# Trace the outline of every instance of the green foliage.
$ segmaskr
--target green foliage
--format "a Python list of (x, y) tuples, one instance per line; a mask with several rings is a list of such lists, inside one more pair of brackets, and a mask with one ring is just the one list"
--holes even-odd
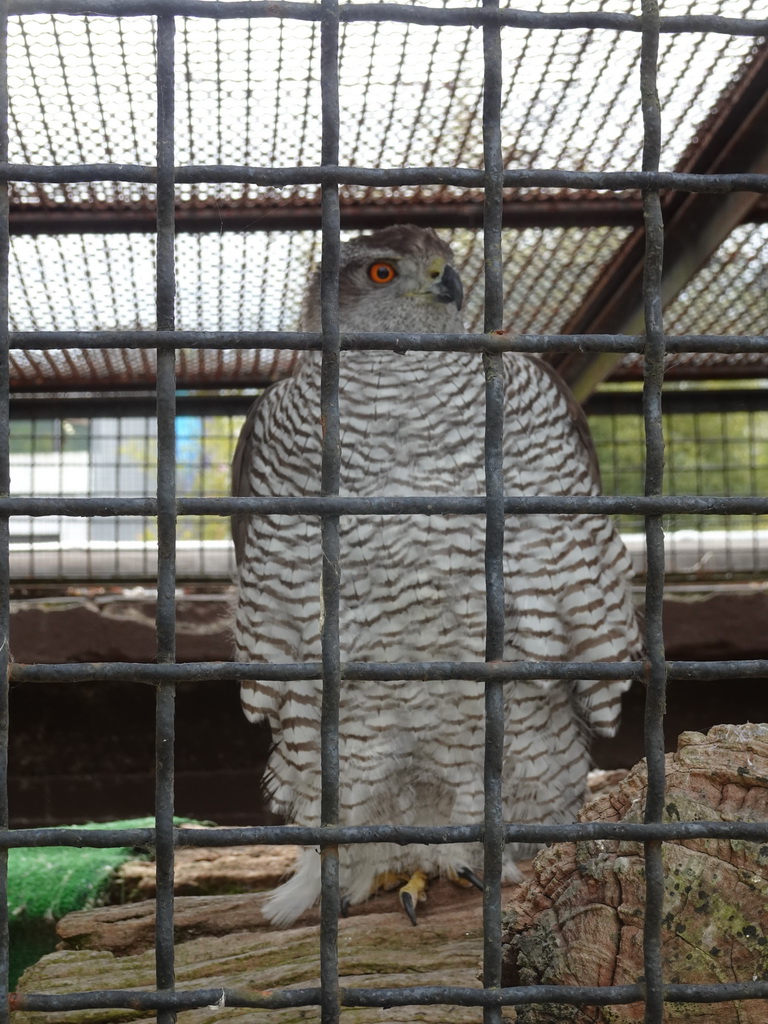
[[(731, 411), (666, 415), (663, 422), (666, 447), (665, 470), (665, 494), (685, 494), (723, 496), (759, 495), (768, 493), (768, 412)], [(196, 433), (186, 433), (187, 455), (182, 443), (177, 464), (177, 488), (180, 496), (224, 496), (230, 494), (230, 465), (242, 418), (225, 416), (200, 417)], [(604, 493), (611, 495), (640, 495), (644, 493), (644, 435), (642, 418), (637, 415), (594, 415), (589, 421), (600, 461)], [(229, 536), (228, 517), (188, 517), (178, 520), (179, 540), (226, 540)], [(752, 516), (699, 516), (672, 517), (665, 522), (666, 529), (753, 529), (755, 524)], [(121, 457), (145, 462), (147, 453), (132, 441), (121, 447)], [(628, 532), (642, 532), (644, 524), (641, 516), (620, 516), (621, 529)], [(156, 539), (155, 527), (146, 530), (146, 539)], [(150, 468), (156, 464), (156, 455), (150, 446)]]
[[(186, 463), (180, 458), (177, 468), (177, 485), (179, 495), (198, 496), (227, 496), (231, 493), (230, 472), (232, 458), (242, 422), (242, 417), (213, 416), (200, 419), (200, 434), (195, 436), (196, 446), (196, 460)], [(201, 516), (180, 517), (177, 527), (177, 537), (181, 540), (224, 540), (230, 537), (229, 517)]]
[(69, 451), (87, 451), (90, 443), (89, 420), (82, 418), (52, 419), (21, 419), (11, 418), (10, 423), (10, 451), (14, 454), (30, 454)]
[[(768, 412), (729, 411), (702, 413), (678, 413), (663, 417), (665, 444), (665, 493), (672, 495), (748, 496), (768, 493)], [(592, 416), (590, 425), (600, 460), (604, 493), (618, 495), (644, 494), (644, 436), (642, 418), (632, 415), (616, 416)], [(699, 516), (680, 518), (667, 524), (668, 528), (721, 529), (754, 528), (753, 518), (746, 516)], [(642, 519), (638, 517), (622, 517), (622, 530), (642, 530)]]
[[(56, 944), (55, 922), (70, 912), (95, 905), (106, 895), (112, 875), (120, 864), (137, 855), (131, 847), (98, 849), (94, 848), (40, 847), (11, 849), (8, 854), (8, 903), (11, 952), (11, 987), (26, 967), (54, 949)], [(78, 827), (91, 828), (129, 828), (154, 826), (154, 819), (148, 818), (116, 822), (105, 825), (90, 824)]]
[[(100, 848), (55, 846), (11, 849), (8, 854), (8, 901), (10, 945), (10, 982), (12, 988), (25, 968), (56, 948), (55, 923), (68, 913), (101, 904), (107, 897), (115, 872), (125, 861), (150, 855), (130, 847)], [(155, 818), (145, 817), (104, 823), (90, 823), (70, 827), (88, 829), (130, 829), (155, 827)], [(177, 826), (192, 819), (178, 817), (173, 819)]]
[[(198, 418), (198, 430), (187, 433), (179, 446), (180, 450), (176, 468), (177, 496), (194, 497), (216, 497), (230, 495), (230, 468), (243, 417), (222, 415)], [(230, 536), (229, 518), (213, 516), (181, 516), (177, 523), (177, 539), (182, 540), (227, 540)], [(157, 453), (155, 444), (146, 446), (143, 441), (130, 440), (120, 445), (119, 458), (143, 465), (155, 476), (157, 468)], [(143, 540), (157, 540), (157, 528), (154, 521), (149, 521), (143, 533)]]

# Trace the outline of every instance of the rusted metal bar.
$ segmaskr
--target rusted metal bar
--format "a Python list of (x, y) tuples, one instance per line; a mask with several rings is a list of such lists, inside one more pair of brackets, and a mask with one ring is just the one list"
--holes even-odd
[[(0, 519), (0, 828), (7, 828), (9, 820), (8, 777), (9, 726), (9, 673), (12, 660), (10, 649), (10, 518), (3, 515)], [(10, 375), (9, 346), (9, 246), (8, 187), (0, 188), (0, 495), (7, 496), (10, 492)], [(8, 902), (8, 853), (3, 850), (0, 854), (0, 1024), (7, 1024), (9, 1017), (8, 997), (10, 962), (9, 911)], [(7, 159), (9, 142), (8, 117), (7, 3), (0, 4), (0, 159)]]
[[(427, 25), (508, 25), (515, 28), (558, 30), (579, 28), (634, 32), (641, 32), (641, 18), (637, 15), (601, 11), (551, 12), (510, 9), (412, 7), (398, 4), (363, 3), (359, 4), (346, 3), (340, 7), (339, 22), (371, 22), (386, 21)], [(171, 13), (179, 16), (222, 19), (241, 18), (288, 18), (304, 21), (320, 21), (322, 16), (317, 4), (277, 0), (243, 0), (213, 7), (206, 0), (71, 0), (11, 0), (9, 14), (60, 14), (79, 16), (113, 16), (130, 17), (153, 16)], [(768, 19), (750, 19), (712, 15), (679, 15), (663, 17), (660, 21), (661, 33), (702, 32), (756, 36), (768, 34)]]
[[(616, 197), (582, 193), (554, 198), (547, 196), (505, 199), (502, 204), (502, 226), (506, 228), (601, 227), (639, 227), (642, 223), (641, 200), (636, 196)], [(293, 231), (320, 230), (320, 204), (280, 205), (272, 197), (239, 205), (223, 206), (220, 198), (202, 203), (176, 205), (176, 233), (202, 233), (228, 231)], [(153, 233), (156, 214), (153, 204), (140, 209), (130, 206), (48, 208), (16, 202), (10, 209), (11, 235)], [(340, 217), (342, 230), (375, 230), (397, 223), (409, 223), (443, 229), (480, 227), (482, 223), (482, 200), (448, 201), (444, 199), (407, 201), (395, 205), (345, 202), (342, 196)], [(768, 218), (768, 202), (765, 196), (754, 195), (755, 202), (745, 212), (742, 223), (764, 223)]]
[[(176, 232), (187, 232), (320, 230), (320, 201), (295, 205), (285, 205), (271, 196), (225, 207), (218, 197), (194, 205), (181, 203), (176, 206)], [(633, 196), (617, 198), (594, 195), (558, 198), (545, 197), (509, 198), (502, 203), (502, 226), (508, 228), (545, 227), (637, 226), (643, 222), (640, 198)], [(20, 235), (155, 232), (155, 206), (137, 209), (131, 206), (119, 207), (68, 208), (31, 206), (22, 202), (11, 207), (11, 234)], [(483, 197), (460, 202), (424, 198), (418, 201), (406, 200), (397, 204), (341, 203), (341, 229), (372, 230), (403, 222), (438, 228), (480, 228), (483, 222)]]
[[(176, 518), (175, 351), (166, 346), (157, 352), (157, 381), (156, 386), (157, 420), (158, 589), (156, 619), (158, 662), (169, 664), (175, 662), (176, 605)], [(155, 943), (156, 988), (165, 993), (173, 993), (175, 985), (174, 916), (174, 799), (175, 683), (162, 681), (156, 689), (155, 751), (155, 773), (156, 867), (157, 881)], [(174, 230), (174, 94), (175, 18), (163, 15), (157, 22), (157, 216), (156, 305), (158, 330), (172, 332), (175, 326), (175, 298), (176, 292)], [(157, 1024), (175, 1024), (176, 1014), (172, 1008), (158, 1009)]]
[[(659, 192), (649, 190), (643, 194), (644, 220), (644, 247), (642, 297), (646, 342), (644, 357), (643, 412), (645, 439), (645, 493), (647, 497), (659, 497), (663, 492), (665, 451), (662, 412), (662, 391), (665, 349), (662, 314), (663, 253), (665, 240), (661, 198)], [(648, 665), (644, 718), (644, 741), (648, 778), (644, 809), (644, 823), (661, 823), (664, 808), (665, 776), (664, 716), (666, 688), (666, 669), (662, 612), (663, 608), (665, 562), (663, 520), (659, 513), (645, 516), (645, 529), (648, 566), (644, 620)], [(643, 964), (645, 988), (645, 1024), (662, 1024), (664, 1016), (664, 989), (662, 943), (662, 925), (664, 890), (664, 872), (661, 841), (654, 839), (644, 841), (645, 877), (645, 901), (643, 925)], [(658, 0), (642, 0), (643, 28), (640, 70), (640, 86), (643, 121), (643, 170), (658, 170), (662, 148), (661, 109), (658, 92), (659, 22)]]

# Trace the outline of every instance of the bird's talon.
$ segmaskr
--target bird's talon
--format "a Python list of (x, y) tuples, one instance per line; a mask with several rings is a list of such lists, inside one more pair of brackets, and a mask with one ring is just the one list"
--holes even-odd
[(474, 886), (478, 889), (482, 891), (484, 887), (482, 880), (469, 868), (466, 866), (462, 866), (455, 869), (456, 879)]
[(399, 895), (401, 903), (413, 925), (417, 925), (416, 910), (417, 903), (426, 901), (426, 890), (428, 886), (428, 877), (425, 872), (417, 869), (411, 876), (405, 885), (400, 888)]
[(413, 926), (418, 924), (413, 895), (409, 892), (401, 890), (400, 895), (400, 901)]

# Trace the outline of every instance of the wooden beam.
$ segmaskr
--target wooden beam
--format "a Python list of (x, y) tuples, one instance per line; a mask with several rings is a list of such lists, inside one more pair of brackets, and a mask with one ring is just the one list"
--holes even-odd
[[(719, 104), (675, 170), (690, 173), (768, 173), (768, 41), (763, 41), (741, 77)], [(751, 219), (764, 219), (762, 196), (755, 193), (738, 192), (729, 194), (673, 193), (664, 202), (665, 242), (662, 302), (667, 307), (717, 250), (738, 224)], [(642, 285), (645, 231), (641, 225), (633, 232), (589, 292), (581, 306), (562, 329), (562, 333), (643, 333)], [(550, 359), (582, 402), (611, 374), (622, 356), (605, 353), (569, 353)]]

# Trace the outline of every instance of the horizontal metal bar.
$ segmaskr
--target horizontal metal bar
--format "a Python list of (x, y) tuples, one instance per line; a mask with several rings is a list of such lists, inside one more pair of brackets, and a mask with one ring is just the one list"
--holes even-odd
[[(10, 665), (9, 676), (12, 683), (132, 682), (153, 685), (164, 680), (177, 683), (255, 680), (288, 681), (318, 679), (322, 676), (321, 662), (291, 663), (195, 662), (183, 664), (112, 662), (48, 664), (24, 664), (15, 662)], [(342, 679), (351, 682), (366, 680), (412, 680), (424, 682), (458, 679), (511, 682), (519, 680), (622, 679), (644, 680), (647, 672), (645, 662), (565, 662), (551, 661), (533, 662), (516, 661), (512, 662), (407, 662), (403, 663), (359, 662), (341, 663)], [(671, 661), (666, 663), (669, 679), (709, 681), (768, 678), (768, 659), (721, 661)]]
[[(534, 202), (522, 197), (511, 197), (502, 204), (502, 222), (504, 227), (615, 226), (639, 226), (642, 222), (641, 201), (631, 196), (615, 198), (597, 193), (587, 198), (576, 194), (571, 198), (550, 197)], [(320, 230), (320, 203), (276, 207), (272, 199), (223, 208), (214, 197), (200, 206), (177, 203), (174, 222), (176, 233), (252, 231)], [(94, 208), (33, 205), (22, 200), (10, 207), (10, 235), (31, 235), (144, 232), (153, 233), (156, 227), (155, 210), (151, 204), (141, 209), (113, 207)], [(480, 198), (459, 202), (452, 199), (435, 202), (409, 202), (401, 207), (349, 201), (341, 204), (340, 227), (347, 230), (372, 230), (402, 222), (436, 228), (482, 227), (483, 205)]]
[[(446, 986), (414, 986), (398, 988), (341, 988), (339, 993), (341, 1005), (349, 1007), (387, 1008), (391, 1006), (430, 1005), (496, 1006), (536, 1003), (554, 1003), (576, 1005), (624, 1005), (643, 1001), (644, 987), (637, 985), (611, 986), (567, 986), (541, 985), (493, 989)], [(105, 990), (64, 994), (16, 993), (9, 995), (10, 1010), (30, 1012), (72, 1011), (86, 1009), (125, 1008), (139, 1010), (244, 1007), (271, 1010), (320, 1004), (320, 988), (301, 988), (276, 992), (214, 988), (169, 992), (159, 992), (128, 990)], [(765, 999), (768, 995), (768, 981), (753, 981), (705, 985), (672, 984), (664, 986), (664, 1000), (670, 1002), (716, 1003), (738, 999)]]
[[(234, 514), (335, 516), (340, 515), (485, 515), (486, 498), (482, 496), (461, 497), (447, 496), (385, 496), (379, 497), (319, 496), (315, 497), (231, 497), (179, 498), (176, 503), (177, 515), (209, 515), (230, 516)], [(538, 514), (629, 514), (768, 515), (768, 496), (706, 496), (698, 495), (642, 496), (541, 495), (504, 498), (504, 510), (507, 515)], [(157, 516), (158, 502), (152, 497), (125, 498), (105, 497), (11, 497), (0, 497), (0, 515), (22, 515), (36, 517), (55, 515), (100, 517), (125, 516)]]
[[(236, 828), (199, 829), (187, 828), (174, 830), (175, 846), (196, 848), (258, 845), (297, 845), (311, 847), (333, 845), (359, 845), (377, 843), (441, 845), (483, 842), (484, 826), (480, 823), (469, 825), (420, 826), (392, 825), (323, 826), (271, 825)], [(765, 843), (768, 839), (768, 822), (706, 820), (664, 822), (585, 822), (550, 824), (527, 823), (523, 824), (505, 823), (503, 827), (504, 842), (546, 844), (556, 842), (605, 841), (627, 842), (668, 841), (689, 841), (707, 838)], [(45, 847), (107, 849), (119, 847), (153, 848), (157, 832), (154, 828), (126, 829), (40, 828), (32, 829), (0, 830), (0, 849), (41, 848)]]
[(158, 500), (154, 497), (126, 498), (73, 498), (44, 497), (34, 498), (0, 497), (0, 514), (38, 516), (63, 515), (96, 517), (127, 516), (158, 516)]
[[(151, 394), (119, 392), (102, 394), (79, 394), (63, 396), (28, 397), (24, 394), (11, 397), (9, 412), (11, 420), (39, 419), (43, 401), (45, 418), (100, 418), (141, 417), (154, 418), (156, 414), (156, 398)], [(224, 416), (228, 417), (245, 416), (256, 394), (223, 395), (214, 393), (210, 394), (177, 394), (175, 403), (177, 416), (212, 417)]]
[[(216, 514), (227, 515), (242, 511), (265, 514), (272, 510), (315, 512), (315, 514), (386, 515), (409, 514), (486, 514), (486, 497), (393, 497), (284, 498), (182, 498), (177, 501), (179, 514), (202, 514), (216, 506)], [(504, 497), (504, 512), (508, 515), (535, 514), (610, 514), (633, 513), (640, 515), (655, 514), (768, 514), (768, 496), (712, 496), (690, 495), (651, 496), (629, 495), (617, 496), (543, 495)], [(3, 502), (21, 499), (0, 499), (0, 511), (4, 508)]]
[[(485, 1006), (554, 1003), (595, 1006), (600, 1005), (619, 1005), (644, 1001), (644, 986), (565, 986), (542, 985), (495, 989), (482, 989), (439, 987), (432, 988), (364, 989), (342, 988), (342, 1004), (348, 1006), (394, 1006), (447, 1004)], [(721, 1002), (736, 999), (764, 999), (768, 993), (768, 981), (753, 981), (706, 985), (673, 984), (664, 987), (664, 1000), (675, 1002)]]
[[(639, 985), (611, 986), (567, 986), (541, 985), (494, 989), (445, 986), (414, 986), (398, 988), (340, 988), (340, 1004), (349, 1007), (387, 1008), (391, 1006), (432, 1005), (494, 1006), (551, 1003), (578, 1005), (621, 1005), (642, 1002), (645, 990)], [(138, 1010), (243, 1007), (271, 1010), (320, 1004), (320, 988), (301, 988), (276, 992), (215, 988), (168, 992), (125, 990), (105, 990), (65, 994), (15, 993), (9, 996), (10, 1010), (30, 1012), (72, 1011), (86, 1009), (126, 1008)], [(739, 999), (765, 999), (768, 995), (768, 981), (754, 981), (704, 985), (673, 984), (664, 986), (664, 1000), (671, 1002), (715, 1003)]]
[[(113, 394), (78, 394), (45, 398), (45, 417), (50, 418), (154, 417), (156, 408), (155, 398), (149, 394), (118, 392)], [(664, 415), (695, 414), (710, 412), (768, 411), (768, 390), (761, 388), (712, 390), (664, 390)], [(178, 394), (176, 400), (177, 414), (181, 416), (209, 417), (218, 416), (245, 416), (256, 394), (221, 395), (215, 394)], [(621, 391), (602, 391), (591, 396), (584, 407), (588, 416), (640, 415), (642, 403), (641, 392)], [(34, 419), (40, 417), (41, 397), (11, 396), (10, 415), (11, 420)]]
[(9, 1006), (12, 1011), (32, 1012), (37, 1011), (125, 1008), (137, 1010), (187, 1010), (204, 1007), (219, 1008), (226, 1006), (250, 1006), (255, 1008), (270, 1009), (318, 1005), (320, 998), (320, 988), (302, 988), (258, 995), (255, 989), (247, 993), (222, 988), (177, 991), (142, 991), (123, 989), (60, 994), (22, 993), (9, 994)]
[[(322, 335), (316, 332), (156, 331), (30, 331), (10, 333), (11, 350), (110, 349), (190, 348), (195, 349), (257, 349), (301, 351), (321, 349)], [(399, 353), (422, 351), (531, 352), (608, 351), (628, 354), (645, 352), (644, 335), (604, 334), (533, 334), (517, 335), (506, 331), (489, 334), (396, 334), (389, 332), (352, 332), (341, 334), (341, 350), (346, 351), (390, 351)], [(665, 335), (667, 352), (768, 352), (768, 335), (686, 335)]]
[[(26, 664), (15, 662), (10, 667), (11, 682), (58, 682), (125, 681), (152, 684), (162, 681), (187, 682), (268, 679), (274, 681), (292, 681), (322, 678), (321, 662), (291, 663), (210, 662), (168, 665), (149, 663), (104, 662), (100, 663)], [(342, 664), (342, 678), (348, 681), (375, 680), (383, 681), (409, 679), (424, 681), (455, 679), (509, 681), (532, 678), (551, 679), (620, 679), (643, 678), (643, 662), (626, 663), (606, 662), (589, 663), (575, 662), (412, 662), (400, 663), (358, 662)], [(765, 664), (768, 674), (768, 660)]]
[[(423, 25), (491, 26), (497, 25), (521, 28), (558, 30), (577, 29), (601, 29), (641, 32), (641, 17), (609, 12), (567, 12), (549, 13), (504, 8), (500, 10), (486, 9), (411, 7), (383, 3), (379, 4), (345, 4), (339, 8), (341, 22), (391, 21)], [(73, 0), (11, 0), (8, 11), (12, 15), (53, 14), (124, 17), (174, 15), (222, 20), (234, 18), (282, 18), (306, 21), (321, 21), (320, 5), (288, 0), (239, 0), (220, 4), (209, 0)], [(710, 32), (733, 35), (762, 35), (768, 33), (768, 19), (729, 18), (711, 15), (664, 16), (660, 20), (660, 31), (665, 33)]]
[[(714, 412), (768, 412), (768, 389), (757, 388), (729, 388), (713, 390), (689, 390), (663, 389), (663, 415), (699, 414)], [(642, 415), (642, 392), (602, 390), (593, 394), (583, 406), (588, 416)], [(13, 399), (10, 406), (13, 414)]]
[[(502, 224), (504, 228), (600, 227), (642, 226), (642, 202), (632, 195), (616, 197), (595, 192), (587, 196), (577, 193), (572, 196), (539, 196), (536, 200), (513, 194), (502, 202)], [(10, 207), (10, 234), (18, 235), (153, 233), (156, 226), (156, 210), (151, 202), (141, 209), (118, 205), (102, 207), (32, 205), (21, 198)], [(273, 200), (250, 201), (242, 206), (222, 207), (215, 197), (197, 206), (178, 201), (175, 212), (175, 233), (302, 231), (320, 229), (320, 205), (309, 202), (294, 206), (275, 206)], [(453, 197), (432, 202), (410, 202), (397, 207), (348, 200), (341, 203), (340, 225), (343, 230), (374, 230), (404, 222), (440, 229), (482, 227), (483, 205), (479, 197), (458, 201)], [(743, 223), (765, 223), (768, 219), (768, 204), (760, 200), (750, 204), (742, 219)]]
[[(177, 184), (214, 183), (246, 183), (265, 186), (324, 184), (384, 186), (427, 185), (450, 185), (458, 187), (481, 189), (485, 183), (484, 172), (466, 168), (441, 167), (378, 168), (336, 166), (278, 167), (251, 167), (240, 165), (186, 165), (175, 168)], [(716, 193), (743, 191), (768, 193), (768, 175), (753, 173), (699, 174), (680, 172), (626, 171), (578, 171), (530, 168), (504, 171), (503, 188), (546, 188), (621, 191), (630, 189)], [(0, 181), (18, 182), (65, 183), (96, 181), (119, 181), (151, 184), (157, 180), (156, 167), (146, 165), (97, 163), (68, 165), (46, 165), (7, 163), (0, 165)]]

